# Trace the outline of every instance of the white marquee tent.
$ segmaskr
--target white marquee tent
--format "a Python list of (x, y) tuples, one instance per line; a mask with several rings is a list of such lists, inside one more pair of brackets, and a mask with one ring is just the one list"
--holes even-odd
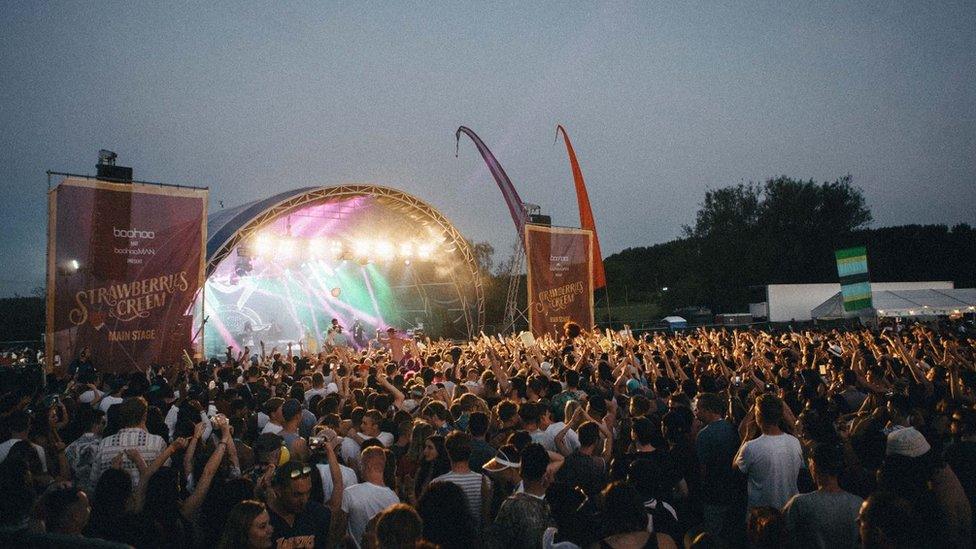
[[(873, 306), (878, 316), (887, 317), (937, 316), (945, 316), (953, 314), (976, 314), (976, 288), (958, 289), (881, 290), (872, 291)], [(851, 318), (868, 315), (873, 317), (873, 312), (869, 311), (849, 313), (843, 310), (842, 294), (838, 292), (811, 311), (812, 318), (823, 320)]]

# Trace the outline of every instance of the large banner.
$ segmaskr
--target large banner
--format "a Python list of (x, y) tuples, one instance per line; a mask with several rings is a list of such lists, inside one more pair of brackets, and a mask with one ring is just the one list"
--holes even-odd
[(592, 252), (593, 242), (593, 232), (588, 230), (557, 228), (529, 224), (525, 226), (525, 246), (528, 268), (528, 302), (530, 330), (538, 336), (548, 333), (561, 332), (564, 323), (574, 321), (585, 329), (591, 328), (594, 323)]
[(853, 312), (873, 308), (872, 295), (869, 277), (866, 251), (866, 247), (857, 247), (835, 251), (838, 274), (840, 280), (844, 312)]
[(208, 190), (201, 189), (69, 178), (49, 192), (46, 337), (46, 353), (49, 369), (53, 368), (55, 353), (61, 357), (61, 365), (68, 365), (86, 348), (97, 370), (111, 372), (143, 370), (154, 364), (168, 364), (179, 359), (185, 349), (189, 351), (192, 323), (189, 309), (203, 281)]

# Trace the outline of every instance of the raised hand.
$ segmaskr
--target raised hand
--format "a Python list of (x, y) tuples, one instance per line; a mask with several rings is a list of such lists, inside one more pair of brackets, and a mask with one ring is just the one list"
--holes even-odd
[(141, 475), (144, 474), (148, 467), (144, 459), (138, 449), (134, 448), (127, 448), (124, 452), (127, 457), (135, 464)]

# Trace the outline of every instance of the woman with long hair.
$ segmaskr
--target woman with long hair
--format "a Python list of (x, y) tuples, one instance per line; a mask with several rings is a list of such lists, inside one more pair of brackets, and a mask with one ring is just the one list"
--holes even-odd
[(430, 435), (426, 440), (422, 457), (422, 461), (418, 470), (414, 484), (414, 488), (412, 496), (414, 501), (422, 495), (424, 490), (431, 481), (435, 478), (450, 471), (450, 464), (445, 445), (445, 437), (441, 435)]
[(424, 449), (427, 438), (433, 434), (434, 430), (433, 426), (428, 423), (421, 420), (414, 420), (411, 435), (410, 443), (404, 455), (400, 458), (397, 469), (401, 477), (401, 485), (405, 484), (402, 481), (408, 477), (412, 481), (415, 477), (423, 458)]
[(222, 478), (219, 473), (201, 506), (197, 523), (202, 531), (203, 545), (207, 547), (214, 547), (220, 540), (230, 511), (239, 503), (253, 497), (255, 487), (249, 478)]
[(95, 489), (95, 494), (91, 501), (91, 513), (89, 522), (85, 531), (86, 536), (138, 546), (148, 545), (154, 538), (155, 530), (147, 529), (131, 512), (134, 493), (131, 475), (119, 468), (110, 468), (99, 477)]
[(164, 541), (165, 545), (177, 547), (191, 545), (193, 531), (191, 523), (181, 514), (182, 499), (179, 474), (177, 469), (170, 467), (161, 467), (148, 481), (142, 514), (157, 530)]
[(272, 543), (273, 528), (270, 523), (270, 517), (263, 502), (253, 500), (245, 500), (236, 505), (229, 514), (217, 549), (235, 549), (239, 548), (260, 549), (271, 547)]

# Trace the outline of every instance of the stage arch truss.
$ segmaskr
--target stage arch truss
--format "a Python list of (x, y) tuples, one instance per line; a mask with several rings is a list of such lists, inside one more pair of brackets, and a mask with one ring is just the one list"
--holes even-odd
[(207, 318), (203, 332), (207, 356), (247, 345), (255, 349), (260, 342), (283, 351), (289, 341), (320, 349), (327, 343), (326, 333), (331, 318), (338, 318), (352, 344), (356, 343), (352, 329), (358, 319), (367, 340), (375, 335), (375, 330), (392, 326), (404, 331), (422, 330), (433, 336), (474, 337), (484, 325), (484, 292), (478, 266), (470, 244), (444, 215), (419, 198), (392, 188), (366, 184), (351, 184), (331, 187), (312, 187), (293, 190), (237, 207), (216, 211), (208, 220), (206, 284), (202, 297), (204, 308), (196, 307), (197, 325)]

